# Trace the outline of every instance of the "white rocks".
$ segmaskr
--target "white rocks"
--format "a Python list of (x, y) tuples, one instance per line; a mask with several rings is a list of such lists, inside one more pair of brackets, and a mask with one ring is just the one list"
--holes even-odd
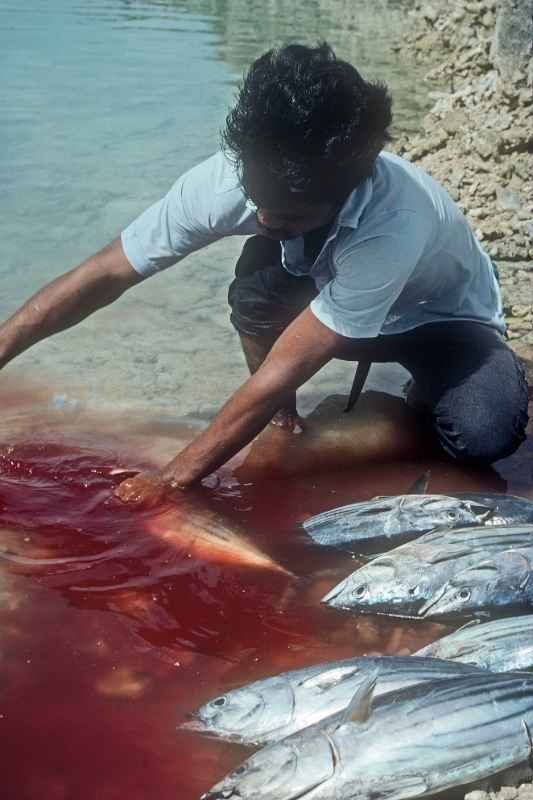
[(497, 207), (502, 210), (519, 210), (522, 206), (522, 200), (519, 193), (508, 188), (498, 187), (496, 190)]
[(429, 22), (433, 24), (437, 21), (439, 15), (437, 11), (434, 7), (428, 5), (423, 8), (422, 13), (423, 17)]

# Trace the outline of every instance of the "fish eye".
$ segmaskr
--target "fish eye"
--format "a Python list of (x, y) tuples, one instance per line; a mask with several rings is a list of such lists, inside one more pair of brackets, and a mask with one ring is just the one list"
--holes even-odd
[(459, 598), (462, 600), (468, 600), (470, 597), (470, 591), (467, 589), (462, 589), (459, 593)]
[(227, 703), (226, 697), (222, 696), (212, 701), (212, 705), (219, 707), (223, 706)]
[(450, 510), (450, 511), (447, 512), (447, 517), (450, 519), (455, 519), (456, 517), (457, 516), (455, 511)]
[(366, 592), (366, 584), (362, 584), (356, 588), (353, 593), (355, 596), (359, 597), (363, 596)]

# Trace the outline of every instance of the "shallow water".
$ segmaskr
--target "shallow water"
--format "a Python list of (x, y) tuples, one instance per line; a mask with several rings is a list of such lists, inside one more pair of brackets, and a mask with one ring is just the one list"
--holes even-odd
[[(0, 316), (2, 320), (44, 283), (102, 247), (145, 208), (166, 192), (178, 175), (213, 152), (237, 84), (249, 62), (272, 44), (295, 39), (310, 43), (326, 38), (368, 75), (388, 80), (395, 98), (396, 124), (401, 129), (416, 128), (428, 101), (420, 70), (391, 48), (406, 23), (405, 2), (290, 1), (196, 0), (30, 0), (24, 3), (0, 0), (0, 61), (2, 68), (0, 235), (2, 241)], [(228, 317), (226, 293), (242, 242), (239, 237), (218, 243), (130, 292), (117, 303), (72, 330), (38, 345), (17, 360), (15, 368), (47, 380), (53, 395), (55, 384), (95, 405), (144, 405), (156, 412), (210, 416), (246, 376), (245, 364)], [(308, 392), (328, 393), (349, 382), (351, 367), (334, 363), (310, 384)]]
[(113, 417), (52, 411), (34, 394), (15, 391), (2, 393), (3, 420), (0, 427), (0, 648), (2, 796), (6, 800), (78, 800), (169, 799), (194, 800), (244, 757), (246, 749), (176, 730), (186, 713), (226, 689), (290, 668), (361, 654), (409, 654), (450, 629), (432, 623), (345, 614), (320, 606), (320, 597), (358, 564), (352, 557), (312, 546), (297, 526), (303, 519), (326, 508), (379, 494), (404, 492), (424, 470), (431, 468), (430, 491), (476, 490), (507, 491), (533, 497), (529, 472), (533, 451), (531, 438), (520, 453), (491, 470), (464, 469), (429, 453), (413, 458), (290, 477), (270, 476), (268, 460), (261, 475), (256, 457), (254, 471), (246, 474), (246, 457), (186, 495), (195, 512), (243, 534), (276, 563), (292, 573), (224, 562), (184, 536), (179, 524), (161, 536), (166, 506), (147, 513), (130, 509), (113, 497), (112, 488), (130, 472), (147, 465), (191, 439), (198, 427), (162, 418), (148, 425), (142, 413), (123, 424)]

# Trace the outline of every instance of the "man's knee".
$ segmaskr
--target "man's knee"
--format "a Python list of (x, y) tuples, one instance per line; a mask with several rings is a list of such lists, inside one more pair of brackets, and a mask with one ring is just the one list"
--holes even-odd
[(228, 300), (231, 310), (230, 320), (239, 333), (255, 337), (267, 336), (276, 338), (287, 326), (311, 301), (317, 292), (313, 280), (307, 277), (296, 277), (289, 274), (280, 263), (280, 242), (273, 242), (257, 235), (246, 242), (236, 267), (235, 278), (229, 287)]
[(457, 402), (443, 412), (434, 414), (434, 427), (441, 444), (446, 451), (456, 459), (466, 463), (489, 464), (511, 455), (527, 437), (525, 432), (528, 420), (527, 395), (516, 402), (501, 403), (501, 398), (483, 398), (477, 402), (470, 398), (468, 403), (463, 406)]

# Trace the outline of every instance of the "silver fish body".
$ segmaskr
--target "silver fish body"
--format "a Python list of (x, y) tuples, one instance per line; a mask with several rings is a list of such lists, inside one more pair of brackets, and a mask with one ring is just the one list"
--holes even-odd
[(494, 620), (484, 623), (471, 623), (417, 651), (414, 655), (439, 658), (478, 666), (496, 672), (533, 669), (533, 615), (524, 615), (515, 617)]
[(336, 547), (355, 554), (371, 551), (412, 540), (432, 530), (485, 525), (513, 525), (533, 523), (533, 502), (524, 498), (507, 495), (472, 493), (459, 493), (451, 495), (411, 494), (387, 497), (377, 497), (365, 502), (356, 503), (333, 509), (311, 517), (303, 523), (303, 528), (316, 544)]
[(418, 612), (421, 617), (435, 618), (457, 616), (489, 617), (496, 613), (507, 613), (521, 609), (531, 610), (533, 606), (533, 550), (509, 550), (498, 554), (497, 558), (489, 559), (468, 567), (451, 576), (438, 593), (423, 606)]
[(461, 674), (469, 674), (474, 670), (484, 673), (475, 667), (431, 658), (403, 657), (367, 657), (363, 656), (320, 664), (287, 672), (234, 689), (204, 704), (193, 715), (193, 721), (185, 723), (182, 728), (213, 735), (248, 745), (264, 744), (278, 740), (322, 720), (347, 707), (355, 693), (368, 677), (379, 670), (375, 691), (376, 696), (415, 684), (456, 677)]
[(422, 608), (433, 599), (454, 574), (505, 550), (533, 548), (533, 525), (471, 528), (431, 532), (414, 541), (400, 546), (368, 562), (339, 583), (321, 601), (333, 607), (366, 613), (380, 613), (406, 617), (417, 616)]
[(250, 757), (203, 796), (201, 800), (381, 800), (402, 800), (409, 797), (427, 795), (489, 777), (510, 767), (525, 764), (532, 754), (530, 732), (533, 728), (533, 676), (497, 675), (484, 674), (436, 682), (429, 685), (411, 687), (376, 700), (366, 721), (345, 721), (342, 717), (334, 724), (314, 726), (262, 749)]

